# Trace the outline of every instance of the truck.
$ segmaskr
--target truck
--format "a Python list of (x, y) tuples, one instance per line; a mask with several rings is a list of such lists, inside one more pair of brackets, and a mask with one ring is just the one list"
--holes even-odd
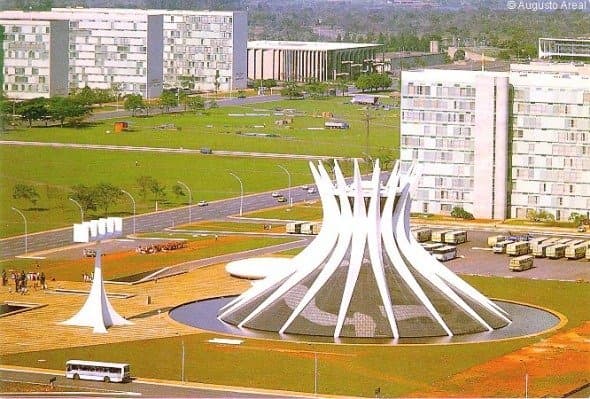
[(458, 231), (453, 231), (449, 232), (444, 235), (444, 242), (448, 244), (452, 244), (456, 245), (467, 242), (467, 232), (464, 230), (456, 230)]
[(319, 232), (321, 227), (320, 223), (316, 222), (306, 222), (308, 223), (303, 223), (301, 226), (301, 233), (304, 234), (313, 235), (317, 235)]
[(524, 255), (529, 253), (530, 249), (530, 247), (529, 242), (525, 241), (517, 241), (519, 242), (514, 242), (506, 246), (506, 253), (510, 256), (519, 256)]
[(584, 242), (573, 245), (568, 245), (565, 252), (565, 257), (568, 259), (580, 259), (585, 257), (587, 251), (590, 246), (590, 241), (586, 242)]
[(488, 237), (487, 242), (488, 247), (493, 247), (495, 246), (497, 242), (504, 241), (506, 240), (507, 236), (503, 235), (494, 235)]
[(546, 257), (552, 259), (557, 259), (561, 258), (565, 256), (565, 251), (568, 245), (566, 244), (557, 244), (555, 245), (549, 246), (546, 250)]
[(493, 248), (493, 253), (500, 254), (502, 254), (506, 252), (506, 249), (507, 245), (513, 243), (514, 241), (509, 240), (505, 240), (496, 243)]
[(436, 231), (433, 231), (432, 234), (431, 240), (435, 242), (443, 243), (445, 242), (444, 240), (445, 234), (449, 233), (451, 231), (449, 230), (440, 230)]
[(521, 255), (510, 260), (509, 265), (509, 269), (512, 271), (523, 271), (531, 269), (533, 267), (533, 263), (534, 257), (531, 255)]
[(286, 224), (286, 232), (290, 234), (300, 234), (301, 232), (301, 228), (303, 224), (303, 222), (291, 222)]
[(411, 231), (416, 240), (421, 243), (424, 242), (430, 241), (432, 237), (432, 230), (428, 228), (418, 228)]

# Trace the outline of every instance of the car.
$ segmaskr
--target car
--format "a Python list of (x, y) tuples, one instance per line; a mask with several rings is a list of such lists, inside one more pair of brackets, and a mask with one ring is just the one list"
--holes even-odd
[(582, 225), (578, 226), (577, 231), (578, 232), (586, 232), (587, 228), (585, 227), (587, 226)]
[(301, 190), (308, 190), (309, 188), (309, 186), (308, 185), (304, 185), (300, 187), (303, 189)]
[(200, 200), (202, 201), (199, 201), (197, 205), (201, 207), (206, 206), (208, 206), (208, 202), (204, 200)]
[(307, 193), (310, 194), (312, 194), (316, 192), (316, 191), (315, 187), (310, 187), (307, 189)]
[(274, 198), (280, 197), (282, 195), (278, 192), (272, 192), (271, 196)]
[(281, 203), (282, 202), (287, 202), (287, 199), (283, 196), (282, 195), (277, 197), (277, 202)]

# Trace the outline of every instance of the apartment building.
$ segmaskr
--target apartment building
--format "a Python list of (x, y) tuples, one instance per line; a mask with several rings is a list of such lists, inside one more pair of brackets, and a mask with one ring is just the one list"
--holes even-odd
[(412, 212), (449, 214), (454, 206), (458, 206), (482, 218), (502, 219), (506, 217), (507, 186), (508, 104), (509, 90), (507, 73), (497, 72), (482, 73), (478, 71), (430, 70), (402, 72), (402, 88), (401, 143), (400, 158), (405, 166), (417, 159), (422, 168), (422, 174), (412, 207)]
[(519, 71), (513, 71), (510, 75), (510, 82), (513, 88), (513, 101), (511, 105), (513, 118), (512, 132), (510, 213), (512, 217), (525, 218), (529, 209), (549, 211), (558, 220), (567, 220), (573, 211), (590, 216), (590, 75), (524, 73)]
[(247, 16), (245, 12), (222, 11), (203, 11), (159, 10), (164, 16), (164, 84), (169, 87), (185, 87), (201, 91), (226, 91), (246, 88), (247, 84), (246, 62), (247, 58)]
[(405, 164), (416, 159), (423, 164), (423, 175), (418, 188), (412, 210), (416, 212), (448, 214), (454, 206), (462, 207), (479, 218), (501, 219), (508, 218), (525, 218), (529, 209), (549, 211), (558, 220), (566, 220), (574, 212), (588, 214), (590, 209), (590, 77), (585, 66), (574, 64), (536, 63), (532, 65), (513, 65), (510, 72), (424, 70), (404, 72), (402, 76), (401, 157)]

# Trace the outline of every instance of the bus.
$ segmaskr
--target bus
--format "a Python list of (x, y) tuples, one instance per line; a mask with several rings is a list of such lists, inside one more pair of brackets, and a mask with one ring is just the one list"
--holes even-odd
[(492, 236), (489, 236), (487, 240), (487, 243), (488, 247), (493, 247), (495, 246), (497, 242), (505, 241), (507, 237), (508, 236), (502, 235), (496, 235)]
[(533, 250), (532, 254), (536, 257), (545, 257), (547, 248), (557, 243), (558, 238), (549, 238), (541, 243), (536, 245)]
[(511, 256), (518, 256), (528, 254), (530, 249), (529, 242), (523, 241), (518, 241), (520, 242), (515, 242), (507, 245), (506, 248), (506, 253)]
[(129, 364), (121, 363), (102, 362), (79, 360), (68, 360), (66, 363), (66, 377), (76, 380), (80, 379), (87, 380), (103, 381), (108, 383), (111, 382), (126, 382), (131, 380)]
[(432, 253), (434, 249), (440, 248), (446, 245), (442, 244), (443, 243), (423, 243), (422, 246), (427, 252)]
[(568, 245), (566, 244), (557, 244), (555, 245), (549, 246), (546, 250), (546, 257), (552, 259), (557, 259), (561, 258), (565, 256), (565, 251)]
[(456, 230), (458, 231), (453, 231), (449, 232), (444, 235), (444, 242), (448, 244), (455, 244), (455, 245), (467, 242), (467, 232), (463, 230)]
[(457, 251), (456, 247), (452, 246), (445, 246), (433, 249), (432, 253), (436, 259), (442, 262), (453, 259), (457, 257)]
[(538, 245), (544, 242), (549, 238), (547, 237), (541, 236), (543, 237), (537, 237), (533, 238), (529, 241), (530, 245), (530, 249), (531, 253), (533, 253)]
[(532, 255), (522, 255), (517, 257), (510, 260), (509, 265), (509, 269), (512, 271), (524, 271), (532, 268), (533, 266), (533, 259), (534, 259)]
[(590, 246), (590, 241), (587, 242), (579, 243), (575, 245), (568, 245), (565, 252), (565, 257), (569, 259), (580, 259), (585, 257), (587, 251)]
[(418, 228), (411, 231), (416, 240), (420, 243), (430, 241), (432, 236), (432, 230), (428, 228)]
[(450, 232), (450, 230), (440, 230), (436, 231), (433, 231), (432, 234), (431, 240), (435, 242), (444, 243), (444, 238), (446, 234)]
[(509, 240), (505, 240), (503, 241), (497, 242), (493, 248), (493, 252), (497, 254), (502, 254), (506, 252), (506, 249), (507, 245), (513, 243), (514, 241)]

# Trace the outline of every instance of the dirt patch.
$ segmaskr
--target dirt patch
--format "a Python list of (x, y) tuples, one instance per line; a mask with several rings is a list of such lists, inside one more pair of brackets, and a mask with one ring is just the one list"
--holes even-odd
[(455, 375), (448, 380), (442, 381), (434, 386), (430, 390), (415, 392), (407, 396), (417, 397), (523, 397), (525, 393), (525, 375), (528, 375), (528, 397), (560, 397), (588, 383), (590, 362), (590, 321), (578, 327), (555, 335), (549, 338), (506, 355), (473, 367)]

